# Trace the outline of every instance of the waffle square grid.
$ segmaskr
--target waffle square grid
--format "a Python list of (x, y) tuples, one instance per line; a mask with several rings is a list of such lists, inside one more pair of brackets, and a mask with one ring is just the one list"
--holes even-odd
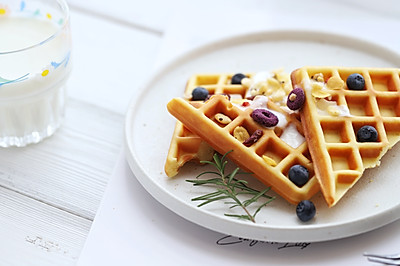
[[(290, 202), (295, 204), (302, 200), (311, 198), (315, 193), (319, 191), (319, 184), (314, 176), (314, 172), (307, 146), (305, 142), (297, 148), (293, 148), (279, 138), (284, 129), (275, 129), (264, 128), (254, 121), (250, 115), (253, 109), (249, 108), (244, 110), (235, 106), (224, 96), (220, 95), (215, 95), (199, 108), (194, 107), (188, 102), (180, 98), (175, 98), (168, 103), (168, 110), (190, 130), (205, 140), (217, 151), (222, 154), (232, 150), (234, 151), (229, 154), (229, 158), (244, 170), (253, 173), (255, 177), (268, 186), (271, 186), (274, 191)], [(308, 168), (311, 178), (303, 187), (298, 187), (290, 181), (287, 175), (290, 167), (296, 164), (300, 164)], [(247, 129), (250, 134), (259, 129), (263, 130), (263, 135), (256, 143), (249, 147), (247, 147), (233, 136), (233, 131), (237, 126), (241, 126)], [(232, 122), (226, 125), (220, 124), (214, 117), (216, 113), (221, 113), (231, 118)], [(288, 126), (293, 122), (301, 131), (300, 122), (294, 116), (288, 116), (286, 112), (280, 110), (287, 118), (288, 122)], [(267, 156), (276, 162), (275, 166), (268, 164), (262, 157)], [(272, 102), (268, 102), (271, 109), (278, 111), (280, 107), (274, 106)]]
[[(312, 158), (320, 158), (315, 166), (318, 179), (319, 178), (324, 196), (330, 206), (335, 205), (339, 200), (357, 181), (361, 176), (365, 169), (377, 166), (381, 158), (400, 138), (400, 88), (399, 69), (340, 68), (330, 67), (305, 67), (292, 72), (292, 82), (294, 87), (302, 87), (306, 94), (306, 103), (301, 113), (301, 119), (303, 123), (306, 137), (309, 142), (310, 150)], [(349, 110), (350, 116), (334, 116), (319, 112), (316, 99), (312, 94), (311, 84), (313, 76), (320, 73), (324, 76), (325, 83), (332, 77), (338, 77), (345, 82), (350, 74), (357, 73), (361, 74), (365, 80), (365, 89), (360, 91), (349, 90), (346, 85), (340, 89), (333, 89), (325, 88), (326, 92), (331, 95), (326, 99)], [(366, 124), (375, 127), (379, 136), (377, 142), (358, 142), (356, 136), (358, 130)]]

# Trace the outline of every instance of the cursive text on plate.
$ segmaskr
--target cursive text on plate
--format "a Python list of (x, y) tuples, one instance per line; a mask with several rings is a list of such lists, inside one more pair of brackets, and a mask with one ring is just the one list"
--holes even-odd
[(278, 250), (289, 248), (295, 248), (304, 249), (308, 247), (311, 243), (305, 242), (288, 243), (284, 243), (269, 241), (262, 241), (249, 239), (228, 235), (223, 237), (222, 237), (216, 241), (216, 244), (221, 246), (230, 245), (245, 244), (251, 247), (261, 244), (268, 245), (272, 245), (276, 246)]

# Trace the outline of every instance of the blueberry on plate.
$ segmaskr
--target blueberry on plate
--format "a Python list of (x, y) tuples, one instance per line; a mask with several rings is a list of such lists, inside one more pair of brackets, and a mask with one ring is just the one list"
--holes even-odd
[(290, 180), (296, 185), (299, 187), (301, 187), (306, 184), (309, 179), (309, 173), (308, 169), (301, 165), (293, 165), (289, 170), (289, 171), (288, 175)]
[(231, 81), (232, 84), (241, 84), (242, 79), (247, 77), (245, 75), (241, 73), (236, 73), (238, 74), (233, 75)]
[(376, 142), (378, 139), (378, 133), (376, 129), (373, 126), (367, 125), (362, 127), (357, 131), (357, 141), (360, 142)]
[(195, 101), (199, 100), (203, 100), (207, 99), (207, 98), (209, 94), (208, 90), (203, 87), (196, 87), (192, 92), (192, 100)]
[(306, 222), (310, 220), (314, 217), (316, 213), (316, 209), (314, 203), (308, 200), (304, 200), (300, 202), (299, 202), (296, 208), (296, 212), (297, 216), (301, 221)]
[(362, 75), (358, 74), (359, 73), (356, 73), (352, 74), (347, 78), (346, 82), (348, 89), (353, 90), (363, 90), (365, 85), (365, 81)]

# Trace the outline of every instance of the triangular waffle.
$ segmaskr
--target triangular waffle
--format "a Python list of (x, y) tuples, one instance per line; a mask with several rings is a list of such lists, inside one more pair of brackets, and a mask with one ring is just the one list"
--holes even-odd
[[(267, 128), (254, 121), (251, 115), (253, 108), (245, 108), (232, 104), (225, 95), (214, 95), (199, 108), (196, 108), (187, 101), (181, 98), (174, 98), (167, 105), (169, 112), (179, 120), (191, 131), (207, 142), (217, 151), (222, 154), (232, 150), (228, 157), (244, 170), (253, 173), (255, 177), (279, 194), (288, 201), (295, 204), (302, 200), (311, 198), (319, 189), (319, 185), (314, 175), (314, 171), (307, 147), (307, 143), (303, 139), (300, 144), (290, 145), (283, 140), (283, 134), (292, 130), (292, 133), (301, 134), (302, 130), (299, 120), (295, 116), (290, 115), (272, 102), (268, 101), (268, 108), (278, 114), (282, 123), (274, 127)], [(304, 186), (298, 188), (288, 177), (289, 168), (297, 164), (306, 167), (310, 173), (310, 178)], [(239, 127), (243, 127), (251, 135), (259, 129), (263, 132), (262, 137), (249, 147), (244, 145), (243, 142), (234, 137), (234, 132)], [(218, 113), (230, 118), (231, 122), (222, 125), (215, 117)]]
[[(325, 67), (304, 67), (292, 72), (291, 77), (293, 88), (301, 87), (304, 91), (306, 96), (305, 104), (300, 112), (304, 132), (314, 164), (315, 172), (320, 184), (324, 196), (329, 206), (335, 205), (343, 196), (359, 179), (366, 168), (371, 168), (380, 164), (381, 157), (394, 145), (400, 140), (400, 92), (399, 69), (371, 68)], [(362, 126), (374, 126), (378, 134), (378, 140), (362, 142), (357, 139), (357, 133)], [(360, 90), (349, 89), (347, 82), (348, 77), (355, 73), (361, 74), (365, 82), (365, 86)]]
[[(206, 89), (210, 95), (221, 94), (225, 94), (232, 95), (233, 101), (251, 97), (261, 94), (269, 96), (274, 102), (286, 102), (286, 97), (292, 88), (290, 80), (290, 75), (280, 69), (271, 71), (248, 73), (244, 73), (248, 80), (243, 80), (243, 84), (232, 84), (232, 78), (235, 73), (213, 73), (195, 74), (190, 77), (186, 85), (184, 92), (184, 99), (191, 100), (192, 91), (197, 87), (202, 87)], [(212, 160), (214, 150), (203, 140), (186, 128), (181, 122), (177, 121), (175, 127), (171, 140), (169, 149), (164, 169), (167, 176), (172, 177), (178, 173), (181, 167), (189, 161), (199, 162)], [(201, 105), (203, 101), (193, 101), (193, 104)], [(256, 87), (263, 84), (264, 88)]]

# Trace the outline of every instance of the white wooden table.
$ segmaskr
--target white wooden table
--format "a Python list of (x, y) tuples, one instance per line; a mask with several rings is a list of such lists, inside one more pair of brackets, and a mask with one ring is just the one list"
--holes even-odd
[[(136, 94), (148, 75), (152, 72), (172, 10), (182, 7), (179, 0), (148, 0), (144, 1), (136, 0), (127, 1), (121, 0), (108, 1), (104, 0), (68, 0), (70, 6), (74, 48), (73, 53), (74, 67), (68, 88), (69, 99), (66, 118), (62, 127), (54, 136), (39, 144), (21, 148), (0, 149), (0, 265), (74, 265), (78, 259), (107, 184), (123, 144), (123, 131), (124, 115), (129, 102)], [(285, 4), (271, 1), (237, 1), (224, 1), (228, 5), (254, 5), (254, 8), (268, 10), (271, 5), (277, 8), (286, 8)], [(388, 16), (397, 17), (399, 13), (388, 11)], [(212, 6), (213, 1), (209, 0), (200, 2)], [(192, 19), (207, 19), (195, 15)], [(346, 1), (336, 1), (345, 6)]]
[[(70, 6), (74, 48), (73, 52), (74, 68), (68, 87), (69, 98), (66, 117), (63, 125), (56, 134), (42, 143), (24, 148), (0, 149), (0, 265), (74, 265), (78, 258), (123, 143), (123, 120), (128, 103), (151, 70), (155, 60), (162, 36), (164, 22), (166, 18), (162, 10), (166, 3), (157, 0), (145, 1), (86, 1), (70, 0)], [(154, 9), (154, 5), (160, 6), (160, 9)]]

